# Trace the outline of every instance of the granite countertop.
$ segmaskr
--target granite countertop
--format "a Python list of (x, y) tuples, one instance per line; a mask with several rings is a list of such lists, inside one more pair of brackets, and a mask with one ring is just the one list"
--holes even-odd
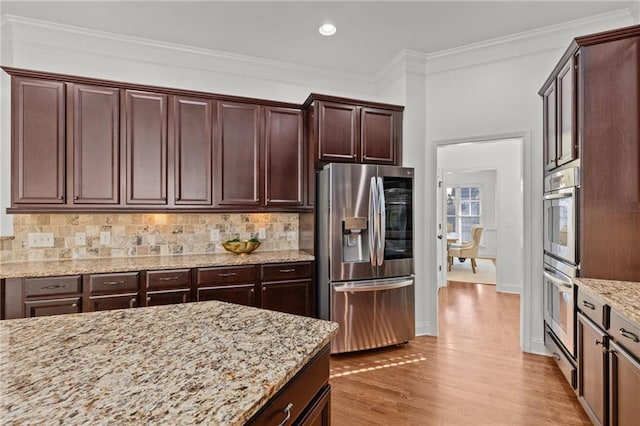
[(579, 278), (575, 278), (574, 281), (580, 288), (585, 290), (596, 297), (602, 302), (610, 306), (613, 310), (617, 312), (640, 327), (640, 282), (616, 281), (600, 279)]
[(9, 278), (36, 277), (93, 273), (124, 272), (128, 271), (221, 266), (227, 266), (302, 261), (314, 261), (314, 256), (299, 250), (282, 250), (278, 251), (257, 251), (248, 255), (238, 255), (230, 253), (158, 256), (144, 256), (120, 258), (106, 258), (70, 260), (4, 263), (0, 264), (0, 279)]
[(220, 302), (210, 301), (175, 305), (0, 321), (0, 416), (4, 424), (37, 425), (51, 423), (70, 425), (91, 424), (180, 424), (237, 425), (245, 423), (255, 413), (331, 340), (337, 330), (336, 323)]

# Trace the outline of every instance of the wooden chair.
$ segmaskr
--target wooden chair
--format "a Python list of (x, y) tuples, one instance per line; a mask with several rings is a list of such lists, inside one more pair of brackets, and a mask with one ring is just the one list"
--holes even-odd
[(453, 257), (464, 258), (470, 258), (473, 273), (475, 274), (477, 266), (476, 261), (481, 238), (484, 228), (479, 225), (474, 225), (471, 230), (472, 240), (461, 244), (451, 244), (448, 249), (448, 269), (450, 272), (453, 265)]

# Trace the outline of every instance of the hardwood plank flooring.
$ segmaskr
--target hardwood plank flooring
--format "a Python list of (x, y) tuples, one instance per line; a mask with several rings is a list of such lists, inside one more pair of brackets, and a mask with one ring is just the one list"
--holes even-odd
[(332, 422), (333, 426), (356, 425), (592, 425), (571, 389), (550, 357), (522, 353), (519, 347), (519, 295), (495, 293), (495, 286), (467, 283), (451, 282), (439, 292), (439, 337), (420, 337), (405, 345), (344, 355), (334, 355), (331, 360), (332, 408)]

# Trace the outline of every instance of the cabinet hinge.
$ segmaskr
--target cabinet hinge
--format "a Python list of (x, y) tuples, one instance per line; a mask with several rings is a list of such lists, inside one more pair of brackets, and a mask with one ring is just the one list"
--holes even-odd
[(438, 182), (438, 187), (441, 188), (442, 188), (442, 186), (443, 182), (441, 181)]
[(442, 270), (442, 266), (440, 264), (438, 267), (439, 272), (443, 271)]

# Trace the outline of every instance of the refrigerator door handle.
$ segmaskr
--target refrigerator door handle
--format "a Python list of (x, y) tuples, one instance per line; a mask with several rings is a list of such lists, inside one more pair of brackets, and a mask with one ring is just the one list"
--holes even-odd
[(377, 260), (377, 265), (380, 266), (384, 263), (384, 251), (386, 240), (386, 211), (383, 180), (380, 176), (377, 179), (378, 203), (379, 216), (378, 229), (378, 245), (376, 254)]
[(336, 293), (347, 292), (353, 293), (354, 292), (364, 292), (379, 291), (395, 289), (406, 287), (414, 284), (414, 280), (404, 280), (400, 281), (391, 283), (372, 285), (359, 285), (355, 286), (343, 285), (338, 285), (334, 286), (334, 290)]
[(375, 177), (371, 177), (370, 183), (369, 200), (369, 207), (368, 211), (369, 219), (368, 233), (369, 237), (369, 243), (370, 263), (375, 267), (377, 262), (376, 253), (377, 255), (376, 244), (377, 222), (377, 215), (378, 193), (376, 187)]

